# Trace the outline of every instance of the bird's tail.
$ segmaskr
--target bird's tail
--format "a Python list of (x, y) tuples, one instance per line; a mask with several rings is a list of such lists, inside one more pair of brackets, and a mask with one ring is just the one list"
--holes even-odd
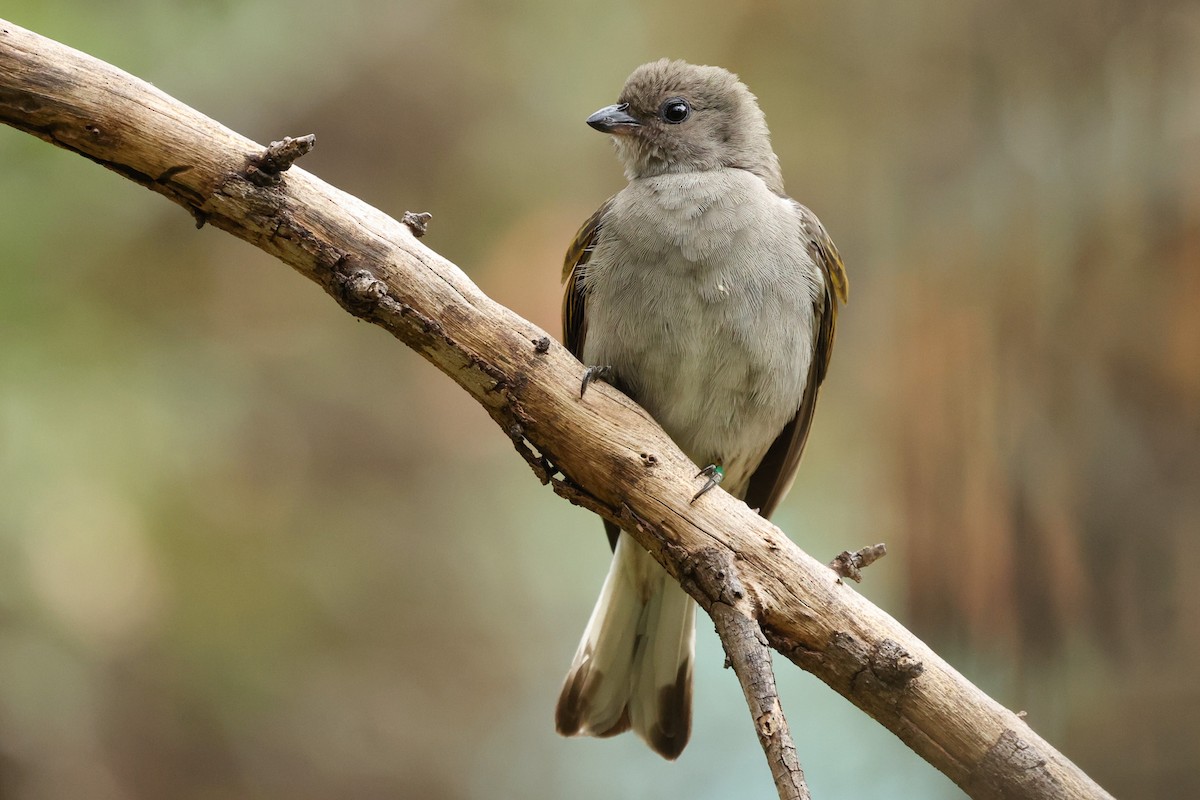
[(694, 656), (694, 602), (647, 552), (622, 531), (615, 549), (612, 564), (560, 694), (556, 714), (556, 728), (561, 735), (611, 736), (632, 728), (658, 753), (669, 760), (679, 756), (690, 736), (692, 667)]

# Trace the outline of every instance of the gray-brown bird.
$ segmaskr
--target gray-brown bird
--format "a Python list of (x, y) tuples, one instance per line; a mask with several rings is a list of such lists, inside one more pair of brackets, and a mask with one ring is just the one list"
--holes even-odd
[[(792, 484), (811, 425), (818, 392), (829, 363), (839, 302), (846, 302), (848, 283), (838, 252), (815, 214), (787, 196), (758, 100), (737, 77), (724, 69), (664, 59), (638, 67), (628, 79), (616, 104), (598, 110), (586, 123), (611, 135), (629, 183), (586, 221), (567, 252), (565, 267), (564, 342), (589, 368), (585, 381), (600, 376), (641, 404), (709, 478), (700, 494), (717, 482), (769, 517)], [(632, 728), (657, 752), (670, 760), (680, 755), (690, 736), (694, 603), (635, 540), (606, 523), (615, 555), (558, 700), (556, 725), (562, 735), (610, 736)]]

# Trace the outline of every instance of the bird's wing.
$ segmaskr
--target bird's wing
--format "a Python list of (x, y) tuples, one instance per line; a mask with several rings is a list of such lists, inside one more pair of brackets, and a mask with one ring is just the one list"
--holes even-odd
[(834, 340), (839, 302), (844, 305), (848, 299), (848, 281), (840, 255), (826, 231), (815, 215), (802, 205), (796, 204), (801, 226), (801, 235), (808, 251), (820, 271), (824, 287), (814, 302), (814, 351), (802, 400), (795, 418), (785, 426), (750, 479), (745, 499), (750, 508), (757, 508), (763, 517), (770, 517), (793, 483), (811, 426), (819, 389), (828, 369)]
[[(578, 359), (582, 359), (586, 330), (586, 287), (581, 281), (594, 248), (606, 214), (613, 204), (613, 198), (609, 198), (599, 209), (590, 216), (577, 233), (567, 250), (564, 262), (563, 279), (565, 286), (563, 302), (563, 343)], [(605, 527), (611, 548), (615, 549), (620, 529), (606, 520)]]
[(584, 285), (580, 281), (585, 272), (606, 214), (612, 205), (614, 199), (610, 198), (595, 212), (590, 216), (577, 233), (566, 252), (563, 271), (563, 280), (565, 284), (563, 303), (563, 343), (576, 357), (581, 359), (586, 335), (586, 301)]

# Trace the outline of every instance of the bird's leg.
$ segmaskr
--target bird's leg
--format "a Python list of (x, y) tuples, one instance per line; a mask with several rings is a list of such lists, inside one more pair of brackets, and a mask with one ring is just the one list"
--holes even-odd
[(590, 383), (595, 380), (601, 380), (607, 382), (611, 381), (613, 374), (613, 367), (606, 365), (601, 366), (589, 366), (585, 371), (582, 381), (580, 391), (580, 398), (582, 399)]
[(707, 480), (701, 489), (696, 493), (692, 499), (693, 503), (703, 495), (714, 487), (720, 484), (724, 478), (725, 474), (725, 470), (722, 466), (715, 464), (710, 464), (701, 470), (696, 477), (706, 476)]

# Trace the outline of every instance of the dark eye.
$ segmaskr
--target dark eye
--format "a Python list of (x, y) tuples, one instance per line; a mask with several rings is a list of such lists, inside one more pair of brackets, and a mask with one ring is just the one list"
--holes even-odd
[(691, 108), (687, 101), (681, 98), (673, 98), (664, 102), (660, 110), (660, 115), (663, 120), (672, 124), (678, 124), (684, 122), (691, 115)]

